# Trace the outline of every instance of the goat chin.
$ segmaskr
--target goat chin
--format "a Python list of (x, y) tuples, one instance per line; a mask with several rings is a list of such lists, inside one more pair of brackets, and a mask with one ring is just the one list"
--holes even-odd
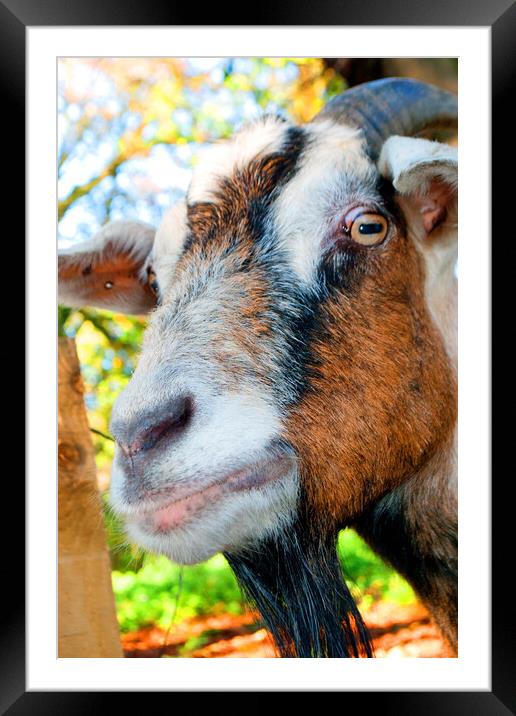
[(295, 519), (297, 498), (298, 482), (296, 474), (290, 474), (277, 483), (267, 485), (263, 488), (227, 495), (220, 501), (214, 501), (203, 509), (189, 521), (161, 532), (150, 530), (133, 517), (126, 518), (126, 527), (129, 539), (149, 551), (164, 555), (176, 563), (190, 565), (204, 561), (220, 552), (239, 552), (243, 550), (253, 551), (260, 542), (266, 539), (273, 539), (277, 536), (286, 532)]

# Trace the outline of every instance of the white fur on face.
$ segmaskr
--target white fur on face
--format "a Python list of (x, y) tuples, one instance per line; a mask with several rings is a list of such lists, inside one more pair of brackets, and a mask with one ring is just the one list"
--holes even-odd
[(202, 560), (221, 550), (234, 551), (264, 536), (280, 530), (291, 520), (296, 508), (298, 478), (294, 463), (288, 467), (288, 471), (265, 484), (244, 491), (218, 490), (217, 486), (234, 473), (276, 458), (273, 445), (281, 435), (282, 421), (272, 396), (254, 380), (240, 378), (236, 385), (230, 386), (222, 368), (210, 354), (210, 329), (201, 300), (190, 307), (191, 318), (198, 322), (198, 330), (193, 330), (186, 307), (180, 326), (163, 318), (167, 311), (166, 306), (160, 307), (151, 321), (151, 334), (132, 380), (115, 404), (113, 419), (132, 422), (157, 410), (178, 395), (192, 395), (195, 407), (191, 422), (182, 436), (166, 445), (166, 449), (154, 450), (135, 460), (132, 467), (138, 479), (152, 492), (171, 493), (171, 503), (205, 489), (215, 491), (208, 503), (185, 524), (159, 535), (147, 532), (136, 519), (154, 503), (153, 499), (130, 500), (128, 467), (117, 448), (113, 465), (111, 488), (111, 503), (115, 511), (127, 519), (130, 534), (146, 548), (161, 552), (180, 562), (189, 563)]
[(280, 150), (287, 125), (276, 117), (267, 117), (262, 120), (246, 127), (228, 140), (216, 143), (206, 151), (195, 170), (188, 192), (188, 203), (205, 202), (212, 202), (216, 200), (216, 192), (220, 186), (221, 179), (231, 176), (235, 170), (242, 169), (252, 160), (261, 155), (269, 154)]
[[(119, 397), (113, 411), (113, 418), (131, 421), (142, 415), (152, 414), (155, 407), (164, 405), (178, 395), (191, 395), (196, 405), (191, 423), (184, 436), (177, 441), (170, 444), (170, 450), (154, 459), (151, 451), (146, 459), (145, 475), (155, 488), (169, 484), (195, 486), (196, 482), (210, 481), (261, 458), (268, 447), (280, 434), (281, 424), (277, 410), (258, 386), (245, 388), (238, 392), (218, 392), (221, 378), (212, 387), (202, 378), (208, 374), (208, 367), (199, 362), (193, 362), (189, 365), (176, 363), (173, 371), (182, 377), (175, 379), (173, 374), (158, 370), (145, 373), (136, 373), (129, 385)], [(115, 474), (114, 488), (115, 500), (121, 495), (120, 489), (122, 485), (115, 484), (120, 476)]]
[(371, 164), (364, 151), (364, 143), (358, 130), (325, 120), (308, 125), (310, 143), (302, 158), (297, 172), (282, 190), (276, 203), (275, 220), (280, 242), (289, 254), (294, 271), (304, 283), (309, 284), (321, 257), (321, 243), (330, 223), (339, 209), (339, 202), (343, 194), (343, 181), (347, 175), (366, 176), (371, 170)]

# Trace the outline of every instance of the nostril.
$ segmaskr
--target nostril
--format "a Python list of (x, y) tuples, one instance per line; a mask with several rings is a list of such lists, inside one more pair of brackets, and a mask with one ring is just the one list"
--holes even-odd
[(152, 448), (165, 437), (169, 439), (175, 439), (181, 435), (190, 422), (193, 411), (193, 402), (191, 398), (186, 397), (177, 399), (163, 411), (161, 419), (155, 414), (139, 420), (137, 424), (133, 426), (127, 441), (117, 441), (126, 456), (132, 457), (140, 452), (146, 451)]

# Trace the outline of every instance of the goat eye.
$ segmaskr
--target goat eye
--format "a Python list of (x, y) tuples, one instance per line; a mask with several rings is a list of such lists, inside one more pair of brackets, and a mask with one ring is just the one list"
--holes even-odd
[(379, 244), (385, 239), (388, 229), (388, 223), (386, 218), (380, 214), (364, 212), (354, 217), (353, 221), (348, 229), (348, 233), (353, 241), (365, 246), (371, 246)]
[(154, 271), (150, 268), (148, 271), (148, 284), (153, 294), (157, 297), (159, 297), (159, 288), (156, 275)]

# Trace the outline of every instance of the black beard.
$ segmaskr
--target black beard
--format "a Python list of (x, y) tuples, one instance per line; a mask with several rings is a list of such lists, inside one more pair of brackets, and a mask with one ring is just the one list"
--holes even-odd
[(236, 576), (244, 595), (259, 612), (266, 627), (272, 635), (281, 657), (316, 658), (336, 658), (373, 657), (373, 650), (367, 629), (345, 582), (337, 553), (336, 534), (329, 536), (316, 536), (299, 521), (278, 537), (265, 540), (255, 547), (237, 555), (229, 554), (225, 555)]

